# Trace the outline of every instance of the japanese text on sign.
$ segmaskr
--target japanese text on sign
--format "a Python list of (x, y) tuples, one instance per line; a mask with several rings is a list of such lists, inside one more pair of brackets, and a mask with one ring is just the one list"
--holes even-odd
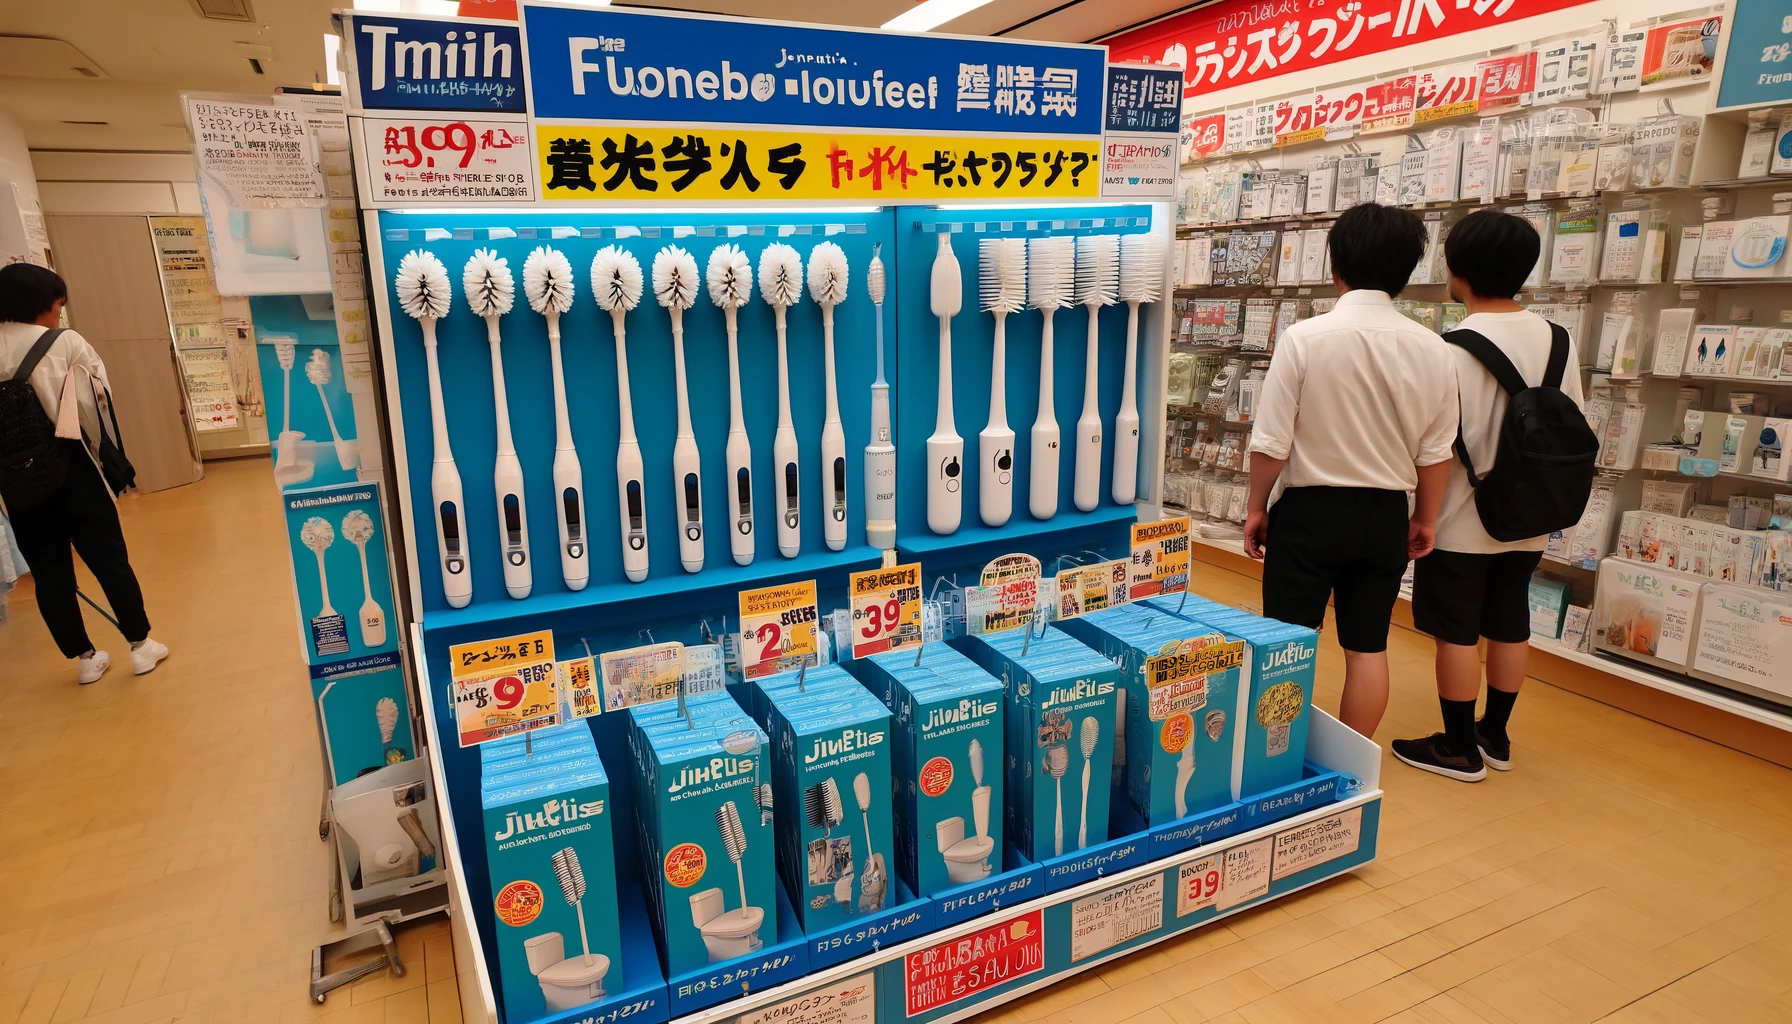
[(870, 570), (852, 574), (849, 583), (852, 629), (852, 657), (858, 658), (914, 645), (922, 640), (921, 569), (919, 562), (889, 568)]
[(1107, 608), (1128, 603), (1129, 560), (1115, 560), (1072, 569), (1061, 570), (1056, 577), (1057, 601), (1057, 616), (1061, 619), (1074, 618)]
[(188, 97), (187, 116), (195, 141), (195, 153), (202, 174), (210, 178), (238, 209), (290, 206), (324, 206), (326, 199), (323, 176), (315, 158), (302, 114), (297, 108), (272, 103), (232, 102)]
[(1184, 591), (1188, 588), (1190, 567), (1190, 519), (1184, 517), (1157, 522), (1135, 524), (1131, 529), (1131, 548), (1129, 572), (1129, 600), (1135, 601), (1157, 595)]
[(494, 200), (527, 201), (534, 199), (533, 177), (534, 161), (523, 122), (419, 120), (368, 118), (361, 122), (370, 163), (371, 191), (375, 202), (423, 200), (452, 202)]
[(738, 1024), (874, 1024), (877, 1010), (875, 972), (869, 971), (823, 988), (812, 990), (794, 998), (741, 1017)]
[(1308, 868), (1356, 851), (1360, 843), (1362, 827), (1362, 807), (1357, 807), (1309, 824), (1277, 834), (1275, 838), (1272, 878), (1278, 880)]
[(558, 675), (551, 632), (544, 631), (488, 641), (451, 646), (449, 653), (452, 686), (461, 747), (467, 747), (559, 723)]
[(1170, 133), (1179, 130), (1182, 99), (1180, 87), (1181, 75), (1176, 69), (1109, 66), (1107, 74), (1107, 101), (1105, 131)]
[(743, 678), (751, 680), (818, 663), (816, 588), (815, 580), (743, 591), (739, 595), (741, 661)]
[(988, 925), (977, 932), (906, 955), (904, 961), (905, 1015), (912, 1017), (964, 1000), (981, 992), (1044, 969), (1043, 910), (1035, 910), (1027, 914)]
[(684, 644), (675, 641), (641, 646), (602, 654), (600, 659), (606, 710), (612, 711), (670, 699), (676, 695), (678, 683), (684, 672)]
[(1154, 873), (1145, 878), (1072, 903), (1071, 914), (1071, 962), (1083, 960), (1155, 930), (1163, 923), (1163, 873)]
[(559, 684), (565, 696), (570, 718), (576, 720), (600, 714), (603, 710), (596, 666), (592, 657), (583, 657), (558, 663), (560, 677)]
[(1361, 131), (1365, 134), (1407, 129), (1413, 124), (1416, 104), (1416, 75), (1405, 75), (1396, 78), (1377, 81), (1364, 87)]

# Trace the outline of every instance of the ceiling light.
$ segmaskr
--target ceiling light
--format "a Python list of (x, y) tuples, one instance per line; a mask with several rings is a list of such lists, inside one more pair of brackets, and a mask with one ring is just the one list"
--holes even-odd
[(971, 11), (987, 5), (993, 0), (925, 0), (909, 10), (885, 23), (880, 27), (888, 30), (921, 32), (928, 31), (954, 20)]

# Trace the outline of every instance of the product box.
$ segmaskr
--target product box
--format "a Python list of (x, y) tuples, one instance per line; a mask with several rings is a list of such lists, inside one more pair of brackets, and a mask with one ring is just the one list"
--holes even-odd
[(1564, 619), (1568, 605), (1571, 586), (1566, 582), (1533, 575), (1529, 585), (1528, 603), (1531, 635), (1553, 640), (1561, 638)]
[(1743, 179), (1763, 177), (1769, 175), (1774, 152), (1775, 132), (1773, 128), (1764, 126), (1758, 129), (1749, 129), (1744, 138), (1736, 177)]
[(1788, 227), (1792, 217), (1784, 214), (1749, 218), (1733, 222), (1733, 226), (1728, 258), (1723, 269), (1723, 276), (1730, 278), (1774, 277), (1781, 275), (1787, 245)]
[(1788, 480), (1788, 471), (1792, 469), (1792, 460), (1782, 459), (1782, 450), (1788, 431), (1792, 431), (1792, 419), (1768, 417), (1764, 421), (1753, 456), (1749, 463), (1749, 474), (1756, 477), (1784, 481)]
[(1704, 224), (1698, 243), (1692, 275), (1696, 279), (1725, 277), (1730, 261), (1730, 250), (1736, 224), (1729, 221), (1711, 221)]
[(1735, 328), (1729, 325), (1706, 325), (1696, 325), (1688, 347), (1686, 372), (1693, 375), (1721, 375), (1728, 372), (1730, 348)]
[(1682, 672), (1687, 667), (1703, 579), (1689, 574), (1665, 568), (1661, 563), (1645, 564), (1609, 558), (1599, 565), (1590, 646), (1595, 651), (1603, 650)]
[(1446, 126), (1433, 130), (1427, 142), (1423, 197), (1424, 202), (1454, 201), (1458, 198), (1463, 149), (1462, 133), (1455, 127)]
[(1772, 174), (1792, 174), (1792, 111), (1782, 116), (1775, 134), (1769, 171)]
[(1631, 188), (1686, 188), (1691, 183), (1692, 161), (1701, 127), (1700, 119), (1692, 116), (1667, 114), (1645, 118), (1634, 125), (1632, 132), (1632, 155)]
[(1585, 284), (1593, 281), (1600, 244), (1600, 217), (1598, 207), (1568, 207), (1555, 216), (1553, 240), (1550, 247), (1549, 281), (1561, 284)]

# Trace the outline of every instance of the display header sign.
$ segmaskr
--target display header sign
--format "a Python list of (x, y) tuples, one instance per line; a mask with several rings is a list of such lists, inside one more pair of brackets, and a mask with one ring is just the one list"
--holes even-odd
[(1734, 0), (1730, 8), (1731, 25), (1719, 89), (1718, 107), (1751, 106), (1792, 100), (1792, 9), (1782, 0)]
[(524, 3), (519, 10), (527, 47), (530, 108), (537, 119), (832, 128), (903, 132), (958, 132), (1000, 135), (1098, 136), (1101, 132), (1106, 55), (1101, 47), (844, 29), (684, 14)]
[(352, 40), (354, 93), (359, 109), (385, 109), (523, 113), (526, 109), (521, 33), (514, 23), (373, 16), (356, 14), (343, 16), (345, 34)]

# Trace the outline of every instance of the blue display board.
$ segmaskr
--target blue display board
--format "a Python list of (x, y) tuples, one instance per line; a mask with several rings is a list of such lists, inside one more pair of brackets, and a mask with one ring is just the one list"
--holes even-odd
[(523, 59), (520, 31), (514, 23), (355, 14), (349, 19), (358, 88), (357, 97), (361, 108), (481, 112), (523, 112), (526, 108)]
[(1735, 0), (1731, 5), (1728, 43), (1724, 57), (1717, 104), (1720, 108), (1764, 105), (1792, 100), (1792, 9), (1782, 0)]

